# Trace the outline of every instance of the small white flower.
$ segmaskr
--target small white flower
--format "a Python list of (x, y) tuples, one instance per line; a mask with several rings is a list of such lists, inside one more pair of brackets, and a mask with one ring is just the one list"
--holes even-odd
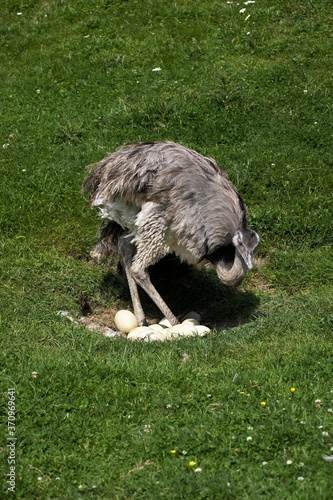
[(299, 481), (304, 481), (304, 477), (302, 476), (300, 476), (296, 479)]
[(246, 8), (243, 8), (239, 10), (239, 13), (243, 14), (244, 12), (245, 14)]
[(253, 426), (248, 426), (247, 430), (248, 429), (249, 430), (253, 430)]
[(323, 431), (322, 434), (323, 437), (328, 437), (329, 435), (330, 434), (326, 431)]
[(194, 471), (197, 473), (201, 473), (202, 471), (202, 469), (198, 467), (198, 469), (197, 467)]
[(32, 378), (37, 378), (38, 377), (38, 373), (35, 371), (31, 372), (31, 374)]
[(333, 413), (333, 408), (328, 408), (328, 410), (326, 410), (330, 413)]
[(252, 441), (252, 437), (250, 436), (249, 435), (246, 439), (247, 442), (251, 442)]
[(40, 94), (41, 90), (40, 89), (36, 89), (36, 93), (39, 94)]
[(287, 465), (291, 465), (293, 463), (292, 460), (287, 460), (286, 463)]
[(305, 425), (306, 422), (304, 421), (300, 421), (300, 424)]
[(318, 426), (318, 429), (322, 429), (323, 428), (322, 424), (321, 426)]
[(302, 463), (301, 461), (299, 464), (299, 467), (303, 467), (304, 465), (303, 461)]
[(38, 477), (37, 479), (40, 483), (43, 479), (43, 477)]
[(187, 451), (185, 450), (183, 450), (182, 453), (183, 455), (187, 455)]
[(171, 404), (167, 404), (166, 407), (167, 409), (168, 407), (168, 409), (172, 407), (172, 405)]
[(327, 461), (333, 461), (333, 455), (328, 455), (330, 456), (326, 455), (323, 455), (324, 460)]
[(263, 466), (268, 464), (268, 462), (267, 461), (263, 461), (262, 464)]
[(17, 12), (17, 16), (22, 16), (23, 13), (21, 12)]
[(305, 88), (303, 91), (304, 94), (307, 94), (308, 92), (307, 88), (306, 90)]
[(153, 68), (152, 71), (155, 72), (161, 71), (163, 70), (159, 67), (155, 67), (157, 68)]

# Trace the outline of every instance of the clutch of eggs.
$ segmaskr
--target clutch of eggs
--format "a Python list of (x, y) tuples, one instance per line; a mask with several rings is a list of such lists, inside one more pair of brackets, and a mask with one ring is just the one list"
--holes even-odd
[(118, 330), (126, 334), (128, 340), (160, 341), (172, 340), (183, 337), (203, 336), (210, 332), (210, 329), (206, 326), (200, 324), (200, 316), (196, 313), (188, 314), (181, 324), (172, 326), (168, 320), (164, 318), (157, 324), (153, 324), (148, 327), (143, 326), (139, 326), (135, 316), (133, 313), (127, 310), (121, 310), (116, 313), (114, 320)]

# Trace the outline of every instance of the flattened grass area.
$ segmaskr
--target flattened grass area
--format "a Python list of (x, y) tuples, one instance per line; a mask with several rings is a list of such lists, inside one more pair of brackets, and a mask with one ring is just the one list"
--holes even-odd
[[(24, 499), (224, 498), (330, 499), (333, 487), (333, 464), (322, 457), (333, 454), (332, 229), (333, 158), (332, 153), (333, 58), (332, 51), (333, 17), (331, 0), (231, 2), (210, 0), (142, 1), (7, 1), (0, 4), (1, 67), (0, 183), (1, 267), (0, 312), (1, 342), (1, 431), (0, 458), (2, 498), (9, 496), (10, 458), (8, 418), (8, 389), (15, 389), (15, 496)], [(204, 309), (206, 321), (216, 326), (208, 337), (165, 343), (134, 343), (106, 338), (56, 315), (60, 309), (78, 316), (80, 293), (86, 292), (94, 309), (130, 308), (129, 294), (115, 275), (115, 264), (98, 266), (89, 260), (89, 251), (96, 241), (99, 222), (80, 191), (87, 166), (126, 142), (170, 139), (217, 158), (248, 203), (250, 225), (262, 236), (257, 265), (237, 293), (224, 290), (212, 275), (202, 272), (165, 291), (177, 313)], [(146, 300), (152, 318), (158, 314)]]

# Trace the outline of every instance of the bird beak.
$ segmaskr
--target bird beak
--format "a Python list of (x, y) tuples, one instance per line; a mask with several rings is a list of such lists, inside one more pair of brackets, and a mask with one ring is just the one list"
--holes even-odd
[(245, 263), (249, 270), (251, 270), (253, 268), (254, 264), (253, 260), (254, 260), (252, 253), (247, 253), (249, 254), (246, 254), (244, 259)]

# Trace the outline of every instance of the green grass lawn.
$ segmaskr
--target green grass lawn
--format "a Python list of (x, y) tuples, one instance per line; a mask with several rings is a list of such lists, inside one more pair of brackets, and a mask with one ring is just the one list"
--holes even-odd
[[(84, 1), (8, 0), (0, 4), (0, 106), (0, 218), (1, 440), (0, 444), (1, 498), (40, 499), (151, 499), (159, 498), (176, 499), (331, 499), (333, 487), (333, 464), (322, 457), (333, 454), (333, 261), (332, 257), (333, 153), (332, 5), (330, 0), (260, 0), (245, 2), (208, 0)], [(261, 235), (257, 265), (237, 292), (225, 290), (213, 274), (200, 272), (177, 283), (164, 284), (165, 295), (177, 314), (203, 310), (205, 321), (214, 327), (210, 336), (165, 343), (132, 343), (122, 339), (110, 339), (72, 323), (57, 314), (60, 309), (79, 316), (81, 292), (86, 292), (95, 312), (131, 308), (128, 290), (116, 276), (116, 263), (97, 265), (89, 259), (89, 252), (97, 240), (98, 219), (80, 190), (89, 165), (125, 143), (166, 139), (181, 143), (219, 160), (248, 204), (250, 226)], [(158, 311), (144, 298), (150, 317), (158, 317)], [(8, 490), (11, 478), (15, 485), (15, 494)]]

